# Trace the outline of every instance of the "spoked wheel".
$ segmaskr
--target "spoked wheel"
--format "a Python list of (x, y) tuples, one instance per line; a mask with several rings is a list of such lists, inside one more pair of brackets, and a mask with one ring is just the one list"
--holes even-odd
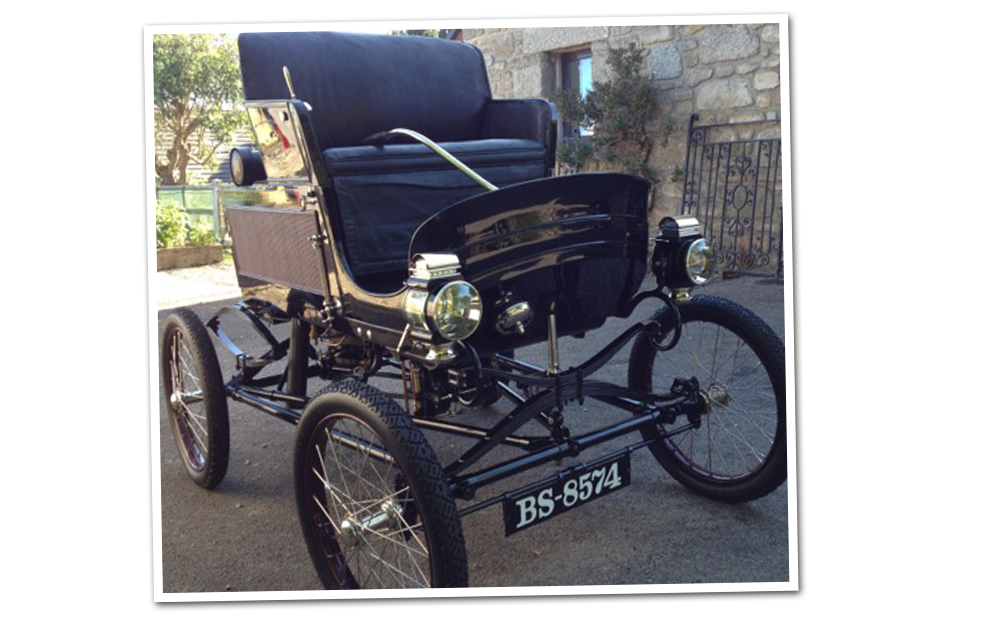
[(162, 329), (160, 346), (161, 366), (161, 382), (164, 392), (164, 410), (170, 414), (173, 434), (185, 466), (192, 479), (199, 485), (207, 489), (213, 489), (224, 478), (228, 465), (230, 444), (227, 402), (219, 364), (208, 333), (199, 318), (188, 308), (179, 308), (167, 318)]
[(378, 390), (350, 379), (336, 383), (310, 402), (299, 425), (295, 453), (295, 487), (300, 520), (309, 552), (325, 589), (463, 587), (467, 585), (467, 560), (461, 523), (438, 460), (421, 432), (415, 428), (397, 403)]
[[(669, 351), (658, 351), (648, 336), (640, 336), (633, 347), (629, 368), (629, 382), (632, 389), (667, 394), (675, 379), (696, 379), (705, 407), (697, 427), (650, 445), (653, 455), (669, 473), (681, 483), (701, 495), (727, 502), (742, 502), (768, 495), (785, 481), (787, 474), (784, 349), (782, 342), (761, 319), (748, 310), (728, 300), (709, 296), (698, 296), (679, 307), (683, 327), (679, 343)], [(674, 425), (652, 426), (642, 431), (646, 439), (662, 436), (665, 432), (689, 423), (681, 417)], [(669, 334), (675, 322), (669, 309), (663, 308), (654, 317)]]

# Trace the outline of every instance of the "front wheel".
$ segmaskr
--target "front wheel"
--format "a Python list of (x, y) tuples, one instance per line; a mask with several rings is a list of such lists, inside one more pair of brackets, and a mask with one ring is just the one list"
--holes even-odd
[[(640, 335), (633, 348), (629, 366), (629, 386), (633, 389), (667, 395), (675, 379), (696, 379), (705, 407), (699, 417), (694, 418), (695, 428), (656, 441), (650, 447), (655, 458), (681, 484), (706, 497), (727, 502), (744, 502), (770, 494), (787, 479), (784, 346), (781, 341), (761, 319), (745, 308), (725, 299), (709, 296), (697, 296), (679, 306), (682, 325), (680, 341), (671, 351), (658, 351), (647, 333)], [(678, 420), (674, 425), (653, 425), (641, 431), (645, 439), (665, 437), (669, 430), (691, 422)], [(671, 310), (663, 307), (653, 318), (669, 334), (676, 324)]]
[(310, 402), (300, 423), (296, 441), (294, 474), (298, 511), (308, 550), (325, 589), (464, 587), (468, 584), (465, 544), (455, 502), (449, 492), (440, 463), (421, 432), (415, 428), (401, 408), (384, 393), (351, 379), (336, 383)]

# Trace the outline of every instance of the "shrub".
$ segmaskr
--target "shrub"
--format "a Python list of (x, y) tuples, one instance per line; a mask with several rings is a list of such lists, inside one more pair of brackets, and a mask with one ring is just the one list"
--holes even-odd
[(182, 206), (174, 202), (157, 202), (156, 213), (156, 232), (157, 248), (164, 248), (185, 245), (187, 238), (186, 212)]
[(188, 236), (190, 245), (195, 246), (205, 246), (217, 244), (214, 228), (210, 222), (204, 221), (200, 221), (189, 227)]
[(649, 51), (631, 43), (625, 47), (610, 49), (608, 59), (612, 72), (609, 81), (594, 81), (592, 90), (584, 98), (576, 91), (562, 92), (555, 97), (563, 118), (577, 125), (593, 127), (593, 137), (564, 140), (557, 153), (560, 162), (577, 169), (589, 162), (602, 162), (611, 168), (646, 179), (655, 185), (661, 181), (662, 172), (649, 163), (650, 157), (659, 135), (659, 141), (664, 147), (674, 128), (672, 119), (658, 120), (658, 108), (651, 76), (643, 74), (643, 63)]

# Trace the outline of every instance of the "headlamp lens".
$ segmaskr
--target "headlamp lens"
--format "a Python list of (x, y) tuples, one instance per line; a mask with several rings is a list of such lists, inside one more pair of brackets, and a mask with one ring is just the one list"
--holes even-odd
[(451, 340), (461, 340), (470, 336), (477, 328), (482, 317), (482, 305), (479, 293), (474, 286), (464, 281), (453, 281), (443, 286), (436, 294), (431, 304), (432, 308), (431, 317), (436, 330), (445, 338)]
[(232, 179), (236, 185), (243, 185), (244, 179), (244, 168), (242, 156), (238, 150), (235, 149), (230, 152), (230, 167)]
[(685, 256), (685, 266), (687, 274), (694, 285), (702, 285), (708, 282), (714, 274), (716, 266), (716, 254), (712, 247), (704, 238), (700, 238), (691, 243), (688, 247)]

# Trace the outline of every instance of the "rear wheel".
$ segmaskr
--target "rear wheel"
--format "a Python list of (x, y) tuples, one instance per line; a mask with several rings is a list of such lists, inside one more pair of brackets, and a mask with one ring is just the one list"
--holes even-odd
[(300, 520), (307, 546), (325, 589), (457, 587), (467, 586), (467, 561), (461, 523), (438, 460), (421, 432), (415, 428), (402, 409), (383, 392), (353, 380), (337, 382), (310, 402), (299, 425), (295, 453), (295, 487)]
[(208, 333), (200, 319), (188, 308), (179, 308), (165, 320), (161, 334), (160, 351), (164, 411), (170, 414), (173, 434), (188, 474), (200, 486), (210, 490), (219, 484), (227, 471), (230, 450), (228, 408), (219, 364)]
[[(649, 447), (658, 462), (680, 483), (706, 497), (729, 502), (742, 502), (768, 495), (785, 481), (787, 474), (784, 349), (782, 342), (761, 319), (748, 310), (728, 300), (709, 296), (698, 296), (679, 307), (682, 324), (680, 342), (670, 351), (658, 351), (649, 335), (641, 335), (634, 344), (629, 367), (629, 382), (632, 389), (661, 394), (668, 393), (675, 379), (696, 379), (706, 406), (697, 427), (654, 443)], [(678, 421), (675, 425), (653, 425), (641, 431), (646, 440), (655, 438), (687, 422)], [(665, 307), (653, 317), (669, 334), (675, 323), (672, 312)]]

